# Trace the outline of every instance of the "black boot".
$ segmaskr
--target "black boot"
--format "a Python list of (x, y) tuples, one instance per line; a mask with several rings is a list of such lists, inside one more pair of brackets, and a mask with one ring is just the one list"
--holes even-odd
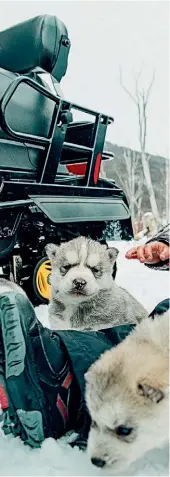
[[(70, 406), (72, 409), (72, 401), (75, 396), (74, 389), (79, 392), (69, 368), (67, 353), (61, 342), (60, 338), (53, 334), (39, 323), (37, 319), (32, 306), (28, 299), (23, 295), (13, 292), (6, 294), (0, 295), (0, 404), (3, 411), (3, 429), (6, 434), (11, 433), (15, 436), (20, 436), (24, 443), (28, 444), (32, 447), (39, 447), (43, 441), (45, 437), (53, 437), (57, 438), (64, 434), (72, 425), (71, 423), (77, 410), (75, 405), (70, 420)], [(79, 402), (79, 398), (77, 394), (77, 403)]]

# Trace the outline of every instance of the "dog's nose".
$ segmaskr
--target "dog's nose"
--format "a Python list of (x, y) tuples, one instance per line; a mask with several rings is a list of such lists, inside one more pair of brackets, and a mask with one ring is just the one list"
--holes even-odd
[(86, 284), (86, 281), (84, 279), (78, 278), (73, 280), (74, 287), (78, 290), (80, 290), (84, 288)]
[(92, 457), (91, 460), (92, 464), (100, 468), (103, 468), (104, 467), (106, 463), (105, 461), (101, 459), (96, 457)]

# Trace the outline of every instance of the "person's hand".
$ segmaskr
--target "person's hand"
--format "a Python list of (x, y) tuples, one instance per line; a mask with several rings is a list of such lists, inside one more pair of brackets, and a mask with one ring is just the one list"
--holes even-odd
[(146, 244), (136, 247), (131, 248), (126, 254), (125, 257), (129, 259), (137, 259), (142, 263), (146, 262), (153, 263), (157, 263), (161, 261), (164, 261), (170, 257), (170, 247), (167, 245), (163, 243), (155, 241), (148, 244)]

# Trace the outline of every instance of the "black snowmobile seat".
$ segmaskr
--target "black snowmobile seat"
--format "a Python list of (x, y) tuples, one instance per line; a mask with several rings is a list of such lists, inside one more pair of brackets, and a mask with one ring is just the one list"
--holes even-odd
[[(16, 25), (0, 33), (0, 178), (7, 178), (12, 175), (20, 179), (39, 180), (47, 157), (47, 148), (36, 145), (36, 141), (29, 142), (24, 135), (30, 135), (49, 139), (54, 112), (56, 112), (55, 101), (35, 89), (25, 82), (20, 83), (10, 98), (4, 112), (3, 105), (3, 98), (10, 90), (11, 86), (15, 84), (19, 76), (26, 76), (43, 86), (50, 92), (50, 86), (45, 81), (40, 73), (45, 72), (59, 82), (66, 73), (70, 43), (65, 25), (55, 16), (47, 15), (42, 15)], [(94, 122), (76, 123), (71, 118), (68, 126), (64, 123), (62, 128), (57, 124), (55, 131), (58, 141), (53, 152), (53, 166), (50, 170), (54, 170), (58, 157), (61, 163), (85, 162), (89, 161), (89, 155), (84, 152), (82, 157), (81, 149), (75, 150), (74, 145), (78, 142), (79, 146), (83, 146), (87, 149), (92, 148), (92, 141), (94, 137)], [(4, 125), (4, 118), (8, 125), (18, 136), (11, 135)], [(54, 179), (56, 172), (50, 172)], [(62, 147), (65, 141), (67, 148)], [(68, 143), (72, 146), (69, 150)]]
[(54, 16), (48, 15), (42, 15), (16, 25), (1, 32), (0, 33), (0, 67), (12, 72), (23, 74), (28, 72), (38, 67), (53, 75), (55, 79), (59, 82), (66, 73), (68, 56), (70, 44), (66, 27), (65, 27), (64, 23)]

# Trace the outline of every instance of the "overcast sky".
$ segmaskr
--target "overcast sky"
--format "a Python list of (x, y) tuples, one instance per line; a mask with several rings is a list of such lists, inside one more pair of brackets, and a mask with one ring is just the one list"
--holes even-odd
[(70, 52), (68, 69), (66, 76), (62, 82), (62, 87), (65, 97), (89, 107), (114, 116), (116, 122), (109, 129), (109, 139), (118, 144), (134, 148), (139, 148), (138, 137), (138, 126), (135, 106), (120, 86), (118, 71), (120, 65), (122, 69), (124, 82), (130, 90), (134, 92), (134, 75), (138, 73), (141, 67), (143, 72), (141, 80), (141, 86), (147, 87), (152, 77), (153, 69), (157, 71), (150, 98), (148, 110), (148, 124), (147, 147), (148, 152), (168, 156), (169, 130), (169, 49), (168, 43), (169, 27), (169, 20), (168, 16), (169, 2), (164, 0), (158, 1), (105, 1), (80, 1), (64, 1), (8, 1), (4, 2), (0, 1), (0, 31), (16, 23), (41, 14), (50, 14), (58, 16), (67, 26), (72, 45)]

